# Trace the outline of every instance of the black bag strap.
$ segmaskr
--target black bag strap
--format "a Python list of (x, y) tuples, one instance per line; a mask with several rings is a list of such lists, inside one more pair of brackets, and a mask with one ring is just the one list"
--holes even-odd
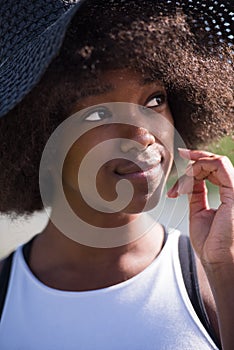
[(6, 293), (7, 295), (8, 284), (10, 276), (12, 263), (14, 252), (12, 252), (3, 262), (3, 267), (0, 276), (0, 321), (5, 301)]
[(200, 293), (196, 267), (195, 256), (193, 249), (192, 249), (189, 237), (186, 235), (181, 235), (179, 238), (179, 257), (182, 270), (183, 279), (185, 284), (186, 289), (194, 309), (200, 320), (217, 347), (221, 349), (221, 344), (215, 333), (215, 332), (210, 322), (203, 303)]

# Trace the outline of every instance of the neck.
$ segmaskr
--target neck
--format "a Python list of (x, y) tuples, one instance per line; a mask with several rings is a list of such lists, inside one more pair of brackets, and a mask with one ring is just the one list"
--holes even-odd
[[(86, 246), (70, 239), (59, 231), (55, 225), (50, 221), (44, 231), (35, 239), (32, 249), (30, 260), (30, 266), (32, 270), (39, 279), (46, 284), (52, 287), (65, 290), (86, 290), (102, 288), (111, 285), (115, 284), (132, 277), (140, 272), (150, 264), (160, 252), (163, 244), (164, 234), (163, 229), (159, 224), (151, 225), (151, 229), (144, 233), (137, 239), (121, 246), (111, 247), (107, 248)], [(131, 221), (129, 226), (132, 227)]]

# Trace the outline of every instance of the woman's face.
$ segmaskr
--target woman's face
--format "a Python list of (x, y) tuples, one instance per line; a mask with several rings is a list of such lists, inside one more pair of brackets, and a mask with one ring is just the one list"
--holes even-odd
[[(138, 213), (146, 209), (152, 209), (158, 202), (164, 182), (171, 167), (173, 156), (173, 137), (174, 133), (172, 116), (169, 108), (165, 88), (158, 82), (151, 82), (142, 78), (140, 74), (127, 70), (107, 71), (102, 74), (96, 93), (92, 88), (87, 96), (79, 100), (74, 108), (73, 113), (79, 112), (80, 128), (89, 126), (89, 130), (80, 136), (70, 149), (65, 160), (63, 170), (63, 184), (65, 192), (76, 203), (78, 208), (84, 208), (85, 204), (81, 192), (88, 198), (92, 199), (93, 208), (100, 212), (107, 212), (112, 206), (113, 201), (118, 197), (116, 186), (122, 179), (130, 181), (133, 191), (132, 199), (122, 210), (126, 213)], [(85, 166), (85, 178), (82, 186), (78, 180), (78, 174), (84, 159), (89, 159)], [(100, 203), (97, 197), (95, 200), (94, 185), (98, 193), (106, 204)], [(93, 184), (93, 174), (96, 170), (96, 182)], [(129, 187), (129, 182), (125, 181), (125, 185)], [(129, 191), (123, 191), (122, 196)]]

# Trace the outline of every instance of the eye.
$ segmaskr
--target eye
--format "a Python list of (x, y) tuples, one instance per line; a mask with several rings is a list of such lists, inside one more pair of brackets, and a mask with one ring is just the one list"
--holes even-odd
[(107, 118), (111, 117), (112, 114), (111, 113), (107, 108), (100, 108), (87, 112), (85, 116), (84, 115), (84, 120), (87, 121), (95, 122), (100, 121)]
[(164, 93), (160, 93), (150, 98), (145, 107), (150, 108), (154, 108), (159, 106), (165, 103), (166, 101), (166, 95)]

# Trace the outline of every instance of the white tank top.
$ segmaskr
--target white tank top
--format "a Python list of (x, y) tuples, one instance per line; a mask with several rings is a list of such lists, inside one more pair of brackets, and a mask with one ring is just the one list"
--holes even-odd
[(178, 253), (178, 231), (169, 234), (166, 244), (160, 254), (145, 270), (128, 280), (113, 286), (93, 291), (79, 292), (69, 292), (57, 290), (49, 287), (40, 282), (31, 272), (23, 257), (22, 247), (18, 248), (14, 256), (8, 291), (0, 325), (0, 350), (98, 350), (157, 350), (199, 350), (218, 349), (199, 320), (188, 297), (183, 280)]

